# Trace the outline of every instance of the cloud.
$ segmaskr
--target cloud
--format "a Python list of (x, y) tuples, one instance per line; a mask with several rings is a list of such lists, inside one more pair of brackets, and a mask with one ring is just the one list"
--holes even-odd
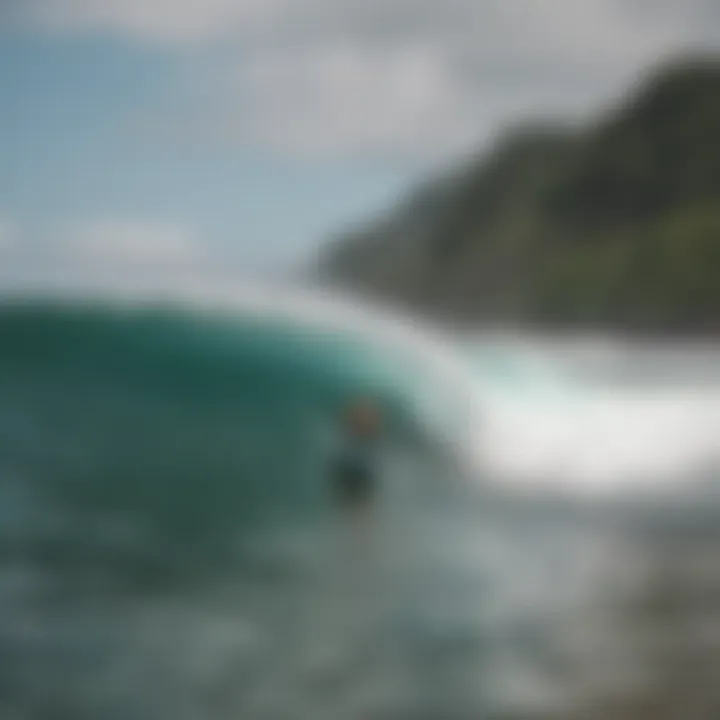
[(237, 100), (234, 130), (239, 138), (284, 154), (425, 157), (443, 157), (486, 141), (502, 124), (541, 115), (580, 114), (598, 106), (619, 91), (637, 68), (659, 57), (665, 50), (681, 43), (672, 26), (659, 25), (649, 32), (637, 16), (624, 12), (609, 0), (586, 0), (582, 3), (551, 0), (539, 4), (536, 0), (451, 0), (409, 3), (404, 0), (332, 3), (316, 0), (305, 5), (312, 19), (281, 20), (277, 38), (258, 44), (236, 66), (223, 96)]
[(172, 43), (205, 42), (236, 33), (242, 29), (262, 21), (273, 5), (273, 0), (21, 0), (23, 6), (17, 13), (26, 20), (49, 31), (70, 34), (105, 32), (151, 42)]
[[(220, 132), (230, 141), (286, 155), (440, 157), (484, 140), (509, 119), (539, 115), (589, 112), (618, 93), (640, 69), (668, 54), (690, 47), (720, 44), (720, 24), (715, 0), (581, 0), (225, 0), (23, 0), (18, 4), (26, 20), (47, 31), (71, 34), (111, 33), (136, 41), (201, 52), (203, 70), (193, 77), (197, 94), (189, 117), (203, 105), (208, 136)], [(215, 62), (204, 62), (220, 46)]]
[(427, 146), (468, 141), (475, 133), (472, 104), (463, 98), (464, 90), (445, 58), (420, 44), (381, 48), (371, 53), (360, 47), (339, 42), (332, 44), (261, 53), (238, 69), (235, 78), (237, 90), (229, 96), (238, 98), (235, 130), (252, 142), (272, 148), (280, 153), (308, 156), (374, 153), (384, 155), (399, 153), (421, 154)]
[[(621, 40), (643, 27), (681, 24), (692, 31), (706, 29), (707, 21), (718, 16), (715, 0), (586, 0), (570, 4), (564, 0), (546, 0), (542, 3), (530, 0), (11, 0), (25, 20), (49, 30), (76, 34), (108, 31), (146, 41), (168, 43), (209, 43), (223, 38), (256, 36), (259, 41), (339, 37), (396, 42), (407, 38), (463, 36), (481, 46), (488, 43), (518, 48), (518, 40), (532, 39), (530, 54), (538, 45), (553, 46), (560, 40), (559, 51), (568, 43), (592, 52), (600, 46), (608, 55), (626, 49), (607, 41)], [(642, 37), (637, 35), (633, 39), (642, 44)]]
[[(112, 287), (131, 293), (152, 289), (166, 283), (180, 287), (197, 286), (211, 288), (222, 282), (233, 284), (243, 277), (243, 268), (236, 257), (209, 242), (205, 243), (189, 228), (177, 222), (127, 217), (79, 218), (75, 222), (42, 227), (22, 227), (22, 242), (12, 244), (13, 252), (4, 255), (0, 232), (0, 296), (11, 291), (33, 292), (52, 289), (103, 292)], [(11, 237), (20, 236), (13, 231)]]
[(71, 231), (65, 244), (59, 248), (60, 252), (69, 256), (78, 262), (111, 266), (122, 265), (140, 267), (179, 267), (192, 265), (199, 260), (198, 248), (191, 234), (181, 227), (164, 223), (121, 220), (101, 220), (88, 223)]

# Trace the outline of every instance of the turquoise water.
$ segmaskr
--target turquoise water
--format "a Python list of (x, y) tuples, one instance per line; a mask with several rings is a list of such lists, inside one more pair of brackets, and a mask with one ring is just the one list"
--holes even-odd
[[(19, 302), (0, 306), (0, 718), (134, 720), (301, 718), (344, 720), (415, 718), (551, 717), (566, 688), (546, 672), (554, 646), (574, 627), (588, 628), (582, 605), (589, 594), (622, 588), (622, 581), (597, 583), (621, 565), (616, 528), (607, 529), (603, 513), (536, 510), (496, 496), (486, 466), (468, 466), (460, 450), (484, 433), (491, 435), (503, 408), (537, 408), (578, 391), (526, 356), (506, 349), (471, 350), (465, 376), (465, 358), (419, 333), (406, 343), (400, 330), (367, 335), (352, 321), (343, 328), (261, 314), (97, 303)], [(357, 393), (374, 395), (386, 408), (383, 498), (370, 533), (359, 538), (334, 515), (323, 475), (338, 410)], [(524, 436), (510, 434), (493, 448), (522, 455)], [(476, 399), (485, 404), (486, 417), (472, 415)]]
[[(27, 305), (0, 309), (0, 390), (3, 400), (0, 410), (0, 470), (7, 482), (33, 493), (88, 533), (121, 526), (146, 538), (155, 548), (163, 544), (188, 552), (208, 543), (219, 544), (260, 523), (313, 518), (327, 512), (325, 488), (321, 480), (323, 457), (334, 418), (352, 396), (369, 393), (383, 401), (390, 438), (408, 434), (413, 422), (413, 382), (418, 383), (418, 396), (429, 388), (414, 377), (412, 369), (352, 336), (297, 327), (287, 322), (153, 310), (82, 306), (50, 307)], [(54, 537), (49, 552), (61, 552)]]
[[(437, 511), (460, 486), (440, 440), (461, 427), (464, 402), (454, 404), (440, 373), (433, 374), (414, 350), (404, 356), (355, 332), (255, 314), (90, 302), (26, 302), (0, 306), (0, 538), (4, 550), (0, 564), (0, 717), (37, 718), (264, 717), (264, 703), (295, 686), (316, 651), (345, 637), (342, 617), (334, 625), (326, 618), (363, 596), (355, 614), (365, 617), (381, 584), (376, 566), (365, 584), (371, 595), (336, 599), (332, 587), (356, 586), (353, 554), (328, 557), (344, 540), (336, 532), (324, 474), (337, 414), (356, 395), (372, 394), (384, 407), (385, 446), (384, 467), (390, 479), (382, 500), (396, 539), (387, 545), (398, 550), (411, 534), (409, 516), (421, 517), (423, 505)], [(279, 699), (293, 718), (317, 710), (317, 699)], [(228, 652), (230, 657), (206, 662), (240, 662), (241, 668), (202, 669), (203, 656)], [(399, 629), (397, 604), (384, 613)], [(204, 687), (231, 684), (216, 697)], [(262, 693), (249, 690), (261, 674)], [(298, 662), (286, 668), (290, 653)]]

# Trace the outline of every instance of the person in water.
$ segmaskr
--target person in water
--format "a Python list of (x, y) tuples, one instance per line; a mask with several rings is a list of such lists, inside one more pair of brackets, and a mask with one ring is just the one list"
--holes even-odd
[(377, 455), (380, 433), (381, 414), (377, 405), (370, 399), (363, 398), (350, 403), (345, 409), (341, 419), (342, 442), (331, 468), (332, 489), (336, 504), (341, 510), (356, 515), (365, 515), (375, 504), (378, 492), (379, 472)]

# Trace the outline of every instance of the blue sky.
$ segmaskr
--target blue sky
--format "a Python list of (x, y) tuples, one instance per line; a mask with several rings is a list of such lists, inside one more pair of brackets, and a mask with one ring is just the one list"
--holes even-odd
[(214, 142), (211, 136), (202, 141), (180, 128), (174, 134), (153, 126), (153, 116), (191, 110), (190, 90), (183, 86), (188, 59), (104, 38), (58, 39), (22, 34), (0, 43), (0, 103), (5, 110), (0, 128), (0, 211), (7, 231), (40, 252), (91, 223), (178, 229), (215, 254), (250, 270), (287, 264), (354, 219), (364, 217), (393, 196), (405, 176), (401, 169), (354, 163), (352, 167), (333, 161), (314, 162), (305, 158), (281, 158), (275, 153)]
[(648, 3), (643, 0), (544, 0), (236, 0), (4, 0), (0, 18), (0, 286), (59, 279), (79, 283), (89, 274), (223, 268), (247, 274), (285, 268), (305, 257), (333, 234), (388, 207), (426, 171), (489, 143), (502, 125), (532, 116), (583, 117), (612, 99), (639, 73), (662, 57), (689, 48), (718, 47), (720, 21), (714, 1)]

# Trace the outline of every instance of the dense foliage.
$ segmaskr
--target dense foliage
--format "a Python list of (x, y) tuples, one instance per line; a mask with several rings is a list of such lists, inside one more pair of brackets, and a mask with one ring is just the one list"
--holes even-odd
[(713, 330), (720, 319), (720, 59), (703, 59), (665, 67), (632, 94), (631, 99), (591, 128), (574, 132), (553, 128), (531, 128), (509, 134), (490, 155), (475, 160), (446, 178), (422, 188), (403, 208), (381, 221), (334, 244), (321, 261), (321, 275), (336, 282), (375, 293), (429, 312), (472, 321), (488, 319), (664, 331)]

